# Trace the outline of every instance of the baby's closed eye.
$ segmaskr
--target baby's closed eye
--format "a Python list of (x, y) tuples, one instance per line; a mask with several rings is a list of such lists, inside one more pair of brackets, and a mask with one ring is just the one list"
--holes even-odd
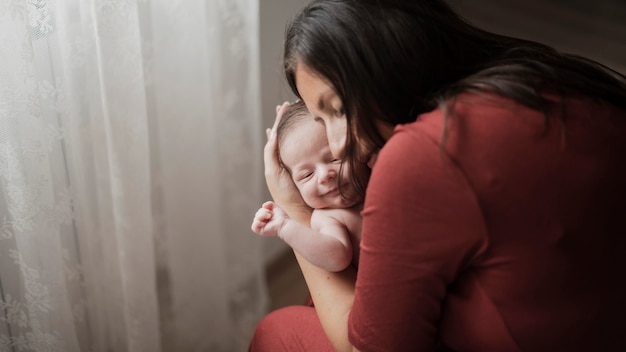
[(313, 174), (313, 172), (311, 171), (306, 171), (308, 172), (304, 172), (298, 177), (298, 181), (304, 181), (310, 178)]

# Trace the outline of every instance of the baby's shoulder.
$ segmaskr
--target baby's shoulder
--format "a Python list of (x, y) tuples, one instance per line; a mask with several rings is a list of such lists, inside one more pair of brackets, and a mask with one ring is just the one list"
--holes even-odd
[(317, 217), (318, 218), (333, 218), (338, 220), (347, 218), (360, 217), (361, 208), (350, 207), (352, 208), (333, 208), (315, 209), (313, 212), (313, 218)]
[(352, 208), (330, 209), (315, 209), (312, 214), (311, 223), (313, 228), (318, 227), (322, 225), (335, 224), (344, 226), (352, 230), (356, 229), (361, 222), (360, 208)]
[(325, 208), (321, 209), (314, 209), (312, 214), (311, 221), (313, 223), (318, 222), (322, 220), (326, 221), (341, 218), (345, 210), (346, 209), (336, 209)]

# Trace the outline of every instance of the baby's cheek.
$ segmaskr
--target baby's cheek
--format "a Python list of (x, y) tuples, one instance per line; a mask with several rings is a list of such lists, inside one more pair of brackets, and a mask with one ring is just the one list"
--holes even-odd
[(309, 203), (313, 194), (311, 189), (308, 187), (303, 187), (299, 189), (301, 195), (303, 199), (306, 203)]

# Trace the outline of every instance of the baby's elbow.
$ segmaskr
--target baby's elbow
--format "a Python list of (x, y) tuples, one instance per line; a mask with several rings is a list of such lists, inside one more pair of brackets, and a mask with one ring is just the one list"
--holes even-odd
[(332, 272), (338, 272), (342, 271), (348, 267), (351, 263), (352, 259), (352, 257), (351, 253), (345, 251), (340, 254), (334, 256), (333, 260), (331, 260), (329, 267), (326, 269)]

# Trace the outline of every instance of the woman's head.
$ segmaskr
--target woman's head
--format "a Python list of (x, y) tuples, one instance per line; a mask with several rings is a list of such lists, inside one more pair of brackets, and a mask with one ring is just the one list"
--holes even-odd
[(466, 60), (474, 54), (470, 52), (461, 53), (471, 47), (473, 43), (463, 43), (461, 38), (473, 29), (454, 13), (443, 0), (416, 1), (412, 0), (324, 0), (310, 2), (291, 23), (286, 32), (284, 59), (285, 70), (289, 84), (297, 92), (295, 73), (298, 64), (304, 64), (327, 79), (344, 99), (354, 103), (345, 110), (374, 105), (368, 98), (376, 98), (376, 112), (389, 123), (394, 124), (413, 121), (417, 113), (432, 109), (436, 103), (430, 99), (431, 92), (457, 78), (459, 70), (466, 71)]
[[(398, 124), (414, 121), (418, 114), (433, 109), (436, 105), (435, 92), (475, 69), (469, 62), (477, 62), (481, 52), (480, 42), (463, 43), (463, 37), (474, 30), (462, 20), (441, 0), (420, 1), (410, 0), (324, 0), (310, 2), (287, 27), (284, 51), (284, 68), (287, 80), (294, 92), (303, 99), (311, 112), (316, 112), (317, 102), (312, 102), (302, 95), (302, 87), (296, 75), (305, 68), (326, 82), (334, 91), (340, 102), (334, 106), (337, 115), (343, 115), (345, 136), (344, 148), (333, 148), (337, 157), (345, 157), (354, 162), (360, 162), (368, 152), (380, 148), (388, 137), (379, 131), (379, 126), (394, 126)], [(320, 115), (324, 122), (328, 123), (325, 115)], [(329, 138), (336, 134), (329, 131)], [(331, 147), (336, 143), (330, 140)], [(358, 147), (358, 143), (367, 150)]]

